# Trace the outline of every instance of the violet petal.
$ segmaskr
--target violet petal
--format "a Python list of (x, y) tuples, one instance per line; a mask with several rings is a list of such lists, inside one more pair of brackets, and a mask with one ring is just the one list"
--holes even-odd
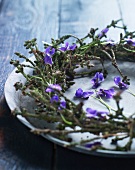
[(78, 90), (77, 89), (75, 95), (77, 98), (81, 98), (83, 95), (83, 91), (80, 87)]
[(52, 65), (53, 64), (52, 59), (52, 57), (47, 55), (44, 57), (44, 62), (45, 64), (49, 64)]

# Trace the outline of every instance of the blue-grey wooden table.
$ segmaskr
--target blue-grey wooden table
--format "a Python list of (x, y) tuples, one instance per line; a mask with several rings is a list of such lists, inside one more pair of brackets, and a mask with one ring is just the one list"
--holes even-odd
[[(12, 116), (4, 97), (4, 85), (8, 76), (13, 69), (13, 68), (9, 63), (11, 59), (18, 59), (14, 54), (16, 51), (25, 54), (23, 55), (28, 55), (23, 45), (25, 41), (36, 37), (37, 39), (38, 45), (41, 50), (43, 49), (42, 41), (50, 42), (52, 38), (56, 39), (66, 34), (73, 34), (79, 37), (82, 37), (86, 35), (92, 27), (102, 29), (114, 19), (115, 20), (123, 18), (124, 24), (127, 25), (130, 31), (135, 30), (135, 15), (134, 13), (135, 1), (133, 0), (63, 0), (0, 0), (0, 170), (77, 170), (109, 170), (113, 169), (114, 170), (135, 169), (134, 167), (135, 157), (129, 158), (127, 157), (123, 158), (115, 156), (109, 157), (92, 156), (79, 153), (63, 148), (29, 132), (30, 131), (13, 116)], [(111, 39), (112, 38), (118, 39), (118, 34), (112, 30), (108, 33)]]

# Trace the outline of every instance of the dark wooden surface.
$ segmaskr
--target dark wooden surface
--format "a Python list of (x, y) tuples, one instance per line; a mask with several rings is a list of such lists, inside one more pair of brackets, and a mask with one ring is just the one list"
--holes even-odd
[[(94, 156), (89, 156), (73, 152), (57, 146), (39, 136), (36, 136), (30, 133), (28, 129), (18, 121), (15, 117), (11, 115), (10, 111), (4, 97), (4, 85), (8, 76), (13, 69), (13, 68), (9, 63), (11, 59), (15, 59), (17, 58), (13, 53), (17, 51), (26, 55), (28, 55), (23, 46), (24, 41), (36, 37), (40, 49), (42, 50), (42, 40), (50, 42), (51, 37), (56, 38), (60, 37), (65, 34), (73, 34), (80, 37), (84, 36), (89, 31), (91, 27), (102, 29), (114, 19), (115, 20), (123, 17), (125, 23), (131, 31), (135, 30), (134, 10), (135, 4), (134, 0), (82, 0), (0, 0), (0, 99), (0, 170), (61, 170), (82, 169), (86, 170), (89, 169), (94, 170), (127, 169), (131, 169), (132, 165), (134, 165), (134, 158), (106, 158)], [(117, 39), (119, 30), (116, 32), (113, 30), (108, 33), (110, 37)]]

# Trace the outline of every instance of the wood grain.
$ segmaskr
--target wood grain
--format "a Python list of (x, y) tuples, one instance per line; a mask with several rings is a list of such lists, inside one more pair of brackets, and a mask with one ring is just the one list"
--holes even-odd
[[(130, 30), (135, 30), (134, 10), (135, 0), (64, 0), (0, 0), (0, 98), (1, 96), (0, 105), (0, 169), (7, 170), (22, 170), (26, 169), (33, 170), (45, 170), (50, 169), (54, 170), (73, 169), (103, 169), (127, 169), (126, 164), (128, 166), (134, 164), (134, 160), (130, 159), (129, 161), (118, 160), (107, 158), (99, 158), (87, 157), (83, 154), (81, 158), (79, 153), (75, 153), (73, 158), (72, 150), (65, 153), (65, 148), (57, 147), (54, 153), (53, 144), (48, 141), (45, 141), (41, 138), (30, 133), (28, 129), (12, 116), (3, 96), (3, 91), (5, 82), (8, 76), (13, 69), (13, 68), (9, 63), (12, 57), (14, 59), (18, 58), (13, 53), (17, 51), (29, 56), (29, 55), (23, 46), (24, 41), (36, 37), (40, 49), (43, 50), (42, 40), (50, 42), (51, 37), (56, 38), (66, 34), (73, 34), (80, 37), (85, 36), (89, 31), (91, 27), (98, 27), (99, 31), (106, 27), (107, 24), (110, 24), (111, 20), (116, 20), (121, 18), (120, 8), (121, 9), (124, 22), (128, 26)], [(117, 39), (120, 32), (119, 30), (114, 31), (113, 29), (108, 32), (109, 38)], [(109, 162), (109, 168), (106, 167), (106, 162)], [(51, 164), (52, 162), (56, 163)]]
[(0, 73), (0, 95), (2, 95), (3, 91), (4, 84), (8, 75), (11, 71), (13, 68), (9, 63), (9, 62), (11, 58), (15, 59), (16, 57), (13, 53), (17, 51), (22, 53), (26, 55), (29, 55), (23, 46), (24, 42), (25, 41), (36, 37), (37, 39), (38, 45), (40, 49), (43, 49), (42, 40), (46, 41), (50, 43), (51, 37), (57, 38), (58, 36), (59, 20), (59, 0), (55, 0), (47, 1), (42, 0), (38, 1), (32, 0), (26, 1), (28, 0), (15, 0), (13, 1), (5, 0), (1, 3), (0, 20)]
[[(63, 0), (61, 4), (60, 26), (60, 30), (59, 35), (61, 36), (65, 34), (74, 34), (77, 36), (82, 37), (86, 35), (89, 32), (90, 28), (99, 28), (99, 31), (106, 27), (108, 23), (109, 25), (113, 19), (114, 20), (120, 19), (120, 15), (118, 7), (117, 0), (110, 1), (104, 0), (106, 1), (100, 0), (91, 1), (85, 0), (79, 0), (69, 1)], [(112, 29), (111, 31), (110, 29), (109, 35), (115, 39), (117, 38), (117, 36), (116, 32)], [(117, 33), (119, 33), (118, 31), (117, 29)]]

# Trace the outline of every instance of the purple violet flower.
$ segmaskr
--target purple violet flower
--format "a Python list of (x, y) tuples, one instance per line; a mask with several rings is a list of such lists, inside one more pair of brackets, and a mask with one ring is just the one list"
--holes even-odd
[(90, 108), (87, 108), (86, 110), (87, 114), (86, 112), (86, 117), (91, 118), (93, 118), (97, 116), (97, 110), (94, 110)]
[(120, 89), (127, 89), (128, 87), (129, 86), (120, 80), (122, 79), (118, 76), (117, 75), (114, 79), (114, 83), (118, 86), (119, 86)]
[(135, 46), (135, 41), (133, 39), (127, 38), (129, 39), (125, 39), (127, 43), (128, 44), (132, 46)]
[(67, 108), (66, 107), (66, 101), (60, 101), (60, 106), (58, 108), (59, 110)]
[(80, 87), (77, 91), (76, 89), (75, 97), (80, 98), (84, 98), (85, 99), (90, 97), (88, 96), (90, 96), (95, 92), (90, 91), (84, 92)]
[(62, 89), (60, 85), (58, 84), (51, 84), (47, 87), (46, 92), (54, 92), (56, 90), (61, 91)]
[(47, 64), (53, 65), (51, 64), (53, 64), (52, 59), (52, 57), (47, 55), (45, 55), (44, 59), (44, 63)]
[(104, 97), (108, 99), (112, 98), (115, 93), (114, 88), (111, 88), (107, 90), (101, 89), (97, 92), (97, 96)]
[(75, 95), (77, 98), (81, 98), (83, 95), (83, 91), (80, 87), (78, 90), (77, 89)]
[(97, 72), (94, 77), (93, 79), (92, 77), (91, 83), (93, 84), (92, 88), (96, 88), (100, 86), (100, 85), (104, 80), (104, 78), (103, 73), (101, 73)]
[(61, 91), (62, 89), (60, 85), (58, 84), (50, 84), (49, 87), (56, 90)]
[(45, 64), (49, 64), (52, 65), (53, 64), (52, 59), (52, 55), (56, 54), (55, 53), (55, 49), (53, 47), (51, 50), (51, 47), (47, 47), (45, 50), (45, 55), (44, 59), (43, 59)]
[(77, 48), (76, 44), (74, 44), (70, 46), (69, 45), (68, 41), (67, 43), (66, 41), (65, 46), (61, 47), (60, 50), (64, 51), (71, 50), (71, 51), (75, 50), (76, 46)]
[(102, 36), (106, 34), (109, 30), (109, 28), (107, 28), (103, 29), (98, 35), (98, 38), (102, 38)]
[(59, 101), (59, 96), (58, 95), (53, 95), (55, 96), (52, 96), (50, 101), (52, 102), (50, 103), (57, 102)]
[(55, 94), (55, 95), (51, 97), (50, 101), (51, 103), (56, 102), (56, 103), (60, 102), (59, 106), (58, 107), (59, 110), (65, 109), (66, 107), (66, 101), (60, 101), (60, 100), (59, 96)]
[(51, 56), (55, 54), (55, 49), (53, 47), (52, 50), (50, 46), (45, 49), (45, 54), (49, 56)]
[(104, 116), (102, 115), (106, 115), (109, 113), (104, 111), (99, 111), (89, 108), (87, 108), (86, 110), (87, 114), (86, 112), (86, 117), (91, 118), (99, 117), (101, 118)]
[(91, 149), (95, 147), (103, 145), (102, 144), (102, 143), (98, 141), (91, 143), (89, 143), (85, 144), (85, 147)]

